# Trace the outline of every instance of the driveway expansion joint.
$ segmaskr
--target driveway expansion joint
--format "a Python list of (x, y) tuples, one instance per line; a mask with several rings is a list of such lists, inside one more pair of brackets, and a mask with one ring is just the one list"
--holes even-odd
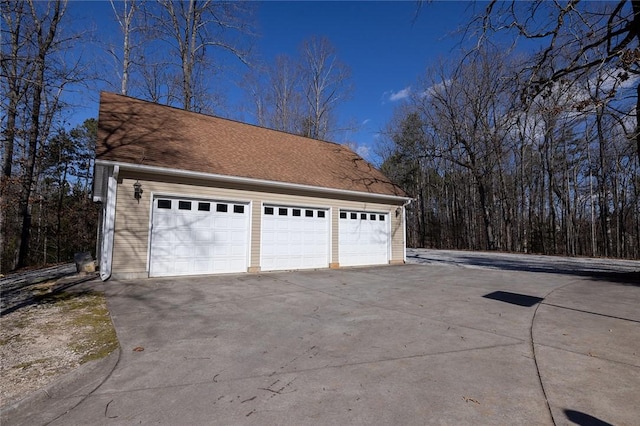
[(631, 322), (640, 324), (640, 320), (636, 320), (628, 318), (612, 315), (605, 314), (597, 312), (564, 306), (546, 302), (542, 301), (541, 304), (547, 306), (551, 307), (579, 312), (587, 314), (600, 316), (613, 319)]
[(640, 364), (633, 364), (623, 361), (616, 360), (595, 354), (587, 353), (576, 351), (561, 347), (547, 344), (534, 342), (534, 346), (549, 348), (568, 353), (576, 354), (581, 356), (613, 363), (628, 367), (636, 368), (640, 369)]

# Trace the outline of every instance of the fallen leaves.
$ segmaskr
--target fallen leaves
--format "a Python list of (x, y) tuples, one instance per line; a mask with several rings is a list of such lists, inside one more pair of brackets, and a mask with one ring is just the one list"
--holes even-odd
[(477, 400), (473, 398), (465, 396), (462, 397), (465, 402), (472, 402), (476, 404), (480, 404), (481, 403)]

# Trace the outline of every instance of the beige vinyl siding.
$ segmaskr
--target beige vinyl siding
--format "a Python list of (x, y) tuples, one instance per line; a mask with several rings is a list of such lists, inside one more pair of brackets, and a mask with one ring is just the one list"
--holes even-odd
[[(121, 171), (119, 179), (116, 208), (116, 222), (114, 239), (113, 268), (113, 275), (135, 277), (148, 275), (149, 230), (152, 196), (176, 196), (251, 203), (251, 236), (249, 270), (258, 270), (260, 263), (260, 245), (262, 210), (263, 204), (310, 207), (330, 209), (331, 219), (331, 263), (338, 263), (338, 241), (339, 213), (341, 209), (360, 210), (390, 214), (392, 239), (391, 262), (402, 262), (404, 258), (404, 238), (401, 213), (396, 216), (396, 209), (401, 206), (367, 201), (365, 197), (357, 201), (350, 200), (345, 197), (338, 198), (334, 195), (327, 197), (303, 191), (269, 192), (262, 187), (253, 185), (234, 185), (216, 186), (215, 182), (196, 179), (186, 179), (161, 177)], [(143, 191), (142, 198), (139, 202), (133, 198), (133, 183), (140, 181)]]
[(339, 260), (339, 239), (337, 238), (339, 229), (339, 218), (340, 208), (334, 208), (331, 213), (331, 264), (338, 264)]
[(262, 209), (261, 204), (254, 199), (252, 205), (250, 231), (251, 243), (250, 247), (249, 270), (252, 271), (259, 271), (260, 265), (260, 257), (259, 259), (260, 249), (261, 221), (261, 211)]
[(112, 267), (112, 271), (122, 274), (138, 274), (146, 271), (150, 212), (149, 198), (143, 188), (143, 196), (139, 203), (134, 198), (133, 184), (135, 180), (123, 179), (119, 176), (116, 201), (115, 228)]

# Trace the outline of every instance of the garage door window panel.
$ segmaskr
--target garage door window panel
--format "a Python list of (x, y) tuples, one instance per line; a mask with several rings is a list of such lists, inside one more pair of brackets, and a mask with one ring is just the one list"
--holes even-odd
[(161, 209), (171, 209), (171, 204), (172, 206), (171, 200), (161, 199), (159, 199), (158, 202), (158, 208)]

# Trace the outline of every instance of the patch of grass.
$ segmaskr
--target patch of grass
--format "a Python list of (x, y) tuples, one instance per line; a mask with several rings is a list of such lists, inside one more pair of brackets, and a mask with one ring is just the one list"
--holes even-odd
[[(18, 320), (14, 320), (10, 321), (10, 324), (12, 328), (19, 329), (24, 329), (28, 327), (29, 327), (30, 323), (29, 319), (31, 318), (27, 316), (26, 316), (24, 317), (23, 317)], [(5, 343), (7, 342), (3, 342), (3, 344)]]
[[(20, 398), (50, 383), (54, 378), (67, 373), (83, 363), (105, 357), (119, 346), (115, 331), (108, 311), (104, 294), (94, 291), (84, 291), (80, 288), (54, 289), (50, 292), (41, 293), (34, 297), (30, 297), (25, 305), (0, 317), (0, 398), (4, 402)], [(31, 288), (24, 288), (25, 295), (31, 296)]]
[(14, 335), (9, 337), (5, 339), (0, 339), (0, 346), (3, 346), (9, 343), (10, 342), (20, 342), (24, 340), (20, 334), (16, 334)]
[[(74, 330), (74, 338), (69, 347), (76, 353), (81, 355), (80, 364), (103, 358), (119, 347), (119, 343), (107, 307), (105, 298), (103, 294), (94, 291), (79, 292), (62, 292), (50, 294), (43, 296), (40, 302), (54, 305), (62, 310), (63, 315), (69, 319), (68, 325)], [(47, 327), (55, 327), (57, 324), (48, 324)]]
[(70, 345), (71, 349), (82, 355), (80, 362), (82, 364), (89, 361), (103, 358), (120, 346), (106, 305), (106, 301), (103, 295), (99, 293), (87, 293), (81, 298), (66, 299), (64, 309), (72, 310), (80, 312), (80, 315), (75, 316), (71, 322), (71, 324), (76, 330), (86, 330), (79, 339)]
[(71, 307), (76, 306), (83, 306), (84, 301), (83, 303), (82, 299), (86, 296), (100, 295), (100, 293), (93, 291), (90, 290), (82, 292), (69, 292), (65, 291), (57, 292), (45, 293), (39, 296), (38, 297), (38, 304), (55, 304), (66, 303), (71, 304)]

